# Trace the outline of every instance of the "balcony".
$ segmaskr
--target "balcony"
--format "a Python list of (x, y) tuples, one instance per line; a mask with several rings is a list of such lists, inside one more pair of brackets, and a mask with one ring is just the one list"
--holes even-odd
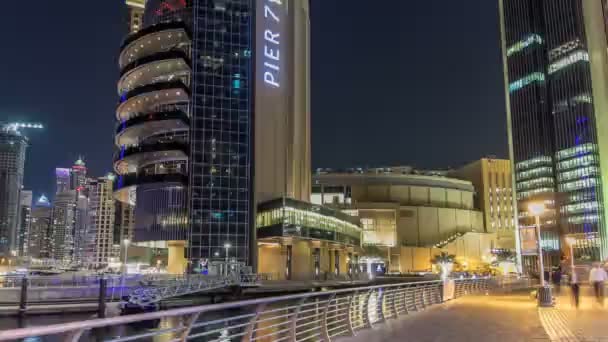
[(118, 85), (118, 94), (121, 95), (136, 88), (156, 83), (165, 82), (176, 79), (188, 79), (191, 72), (191, 67), (190, 58), (184, 51), (178, 50), (173, 50), (162, 52), (142, 58), (131, 63), (123, 69)]
[(172, 186), (179, 185), (188, 185), (188, 176), (184, 174), (162, 174), (140, 175), (133, 173), (123, 175), (118, 176), (113, 186), (114, 194), (115, 199), (125, 203), (135, 204), (135, 190), (138, 185), (151, 184), (157, 183), (160, 185)]
[(172, 132), (184, 130), (189, 128), (190, 119), (186, 113), (182, 111), (176, 110), (176, 111), (153, 113), (146, 115), (139, 115), (129, 120), (119, 124), (116, 129), (116, 138), (115, 142), (117, 146), (125, 146), (136, 145), (140, 141), (152, 135), (164, 132)]
[(134, 89), (127, 93), (121, 98), (121, 102), (118, 107), (116, 113), (117, 120), (121, 122), (130, 120), (138, 115), (138, 113), (148, 113), (157, 111), (158, 106), (184, 103), (188, 103), (190, 96), (189, 88), (182, 81), (171, 81), (169, 82), (157, 83), (144, 86)]
[(183, 22), (173, 22), (160, 24), (148, 27), (131, 35), (124, 41), (119, 58), (119, 65), (121, 70), (130, 64), (145, 57), (161, 52), (178, 49), (187, 52), (191, 43), (191, 35)]
[(187, 143), (177, 142), (169, 142), (163, 143), (149, 144), (124, 148), (117, 152), (114, 157), (114, 167), (116, 172), (121, 175), (136, 172), (138, 168), (149, 164), (189, 159), (189, 149)]

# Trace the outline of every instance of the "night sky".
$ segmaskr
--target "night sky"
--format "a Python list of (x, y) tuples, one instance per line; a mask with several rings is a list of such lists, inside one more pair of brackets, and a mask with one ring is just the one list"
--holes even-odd
[[(455, 1), (451, 0), (312, 0), (312, 127), (313, 167), (412, 165), (423, 168), (442, 168), (459, 165), (486, 155), (507, 156), (505, 116), (499, 44), (497, 1), (483, 0)], [(117, 103), (116, 86), (118, 49), (126, 31), (126, 9), (120, 0), (87, 1), (77, 0), (33, 0), (29, 1), (2, 1), (3, 14), (0, 29), (3, 34), (0, 64), (0, 121), (21, 120), (46, 124), (45, 131), (28, 131), (31, 142), (26, 169), (25, 187), (37, 193), (54, 193), (54, 167), (68, 167), (82, 154), (92, 175), (102, 175), (110, 171), (113, 148), (114, 111)]]

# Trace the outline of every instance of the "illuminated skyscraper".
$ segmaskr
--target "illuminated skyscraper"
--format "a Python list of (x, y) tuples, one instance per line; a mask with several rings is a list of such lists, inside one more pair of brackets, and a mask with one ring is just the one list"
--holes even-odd
[(75, 232), (77, 199), (78, 198), (76, 190), (67, 190), (56, 195), (53, 205), (52, 218), (52, 259), (66, 263), (74, 262)]
[(73, 190), (84, 191), (84, 187), (86, 183), (87, 170), (85, 162), (80, 157), (74, 164), (71, 169), (71, 177), (70, 184), (71, 182), (70, 189)]
[(115, 202), (112, 191), (114, 178), (112, 174), (105, 177), (100, 177), (96, 179), (91, 179), (87, 185), (89, 194), (89, 223), (87, 233), (87, 241), (84, 248), (87, 259), (86, 263), (95, 267), (106, 266), (109, 262), (111, 257), (114, 257), (113, 253), (114, 237), (115, 215)]
[(52, 206), (46, 197), (43, 194), (36, 202), (32, 210), (32, 218), (30, 228), (28, 244), (29, 257), (43, 259), (52, 257)]
[(63, 193), (61, 192), (69, 191), (71, 188), (71, 169), (67, 168), (57, 168), (55, 169), (56, 175), (56, 194)]
[(18, 234), (17, 251), (16, 255), (23, 257), (28, 255), (29, 240), (29, 236), (31, 225), (31, 215), (32, 207), (33, 195), (32, 191), (26, 190), (22, 190), (20, 194), (20, 222)]
[[(115, 140), (118, 150), (115, 160), (117, 199), (135, 205), (134, 243), (171, 247), (186, 246), (187, 257), (192, 260), (228, 257), (247, 264), (253, 264), (255, 257), (254, 215), (256, 203), (283, 196), (308, 201), (310, 189), (310, 165), (308, 59), (309, 38), (308, 1), (300, 0), (292, 2), (243, 0), (147, 0), (143, 28), (125, 39), (119, 59), (121, 71), (118, 92), (121, 99), (115, 115), (119, 124)], [(259, 181), (253, 179), (254, 169), (261, 174)], [(253, 164), (253, 155), (260, 160)]]
[[(575, 260), (603, 260), (608, 257), (608, 233), (606, 224), (608, 177), (608, 71), (605, 0), (499, 0), (502, 32), (502, 41), (510, 148), (515, 183), (520, 230), (533, 229), (535, 219), (526, 208), (530, 202), (544, 202), (548, 211), (541, 217), (543, 248), (548, 262), (556, 264), (560, 261), (560, 250), (568, 256), (569, 250), (563, 237), (574, 237), (577, 241), (574, 246)], [(536, 268), (535, 251), (524, 249), (524, 267)]]
[(16, 129), (0, 128), (0, 256), (10, 256), (11, 252), (17, 250), (20, 209), (20, 193), (23, 183), (24, 171), (24, 167), (28, 142), (27, 138)]

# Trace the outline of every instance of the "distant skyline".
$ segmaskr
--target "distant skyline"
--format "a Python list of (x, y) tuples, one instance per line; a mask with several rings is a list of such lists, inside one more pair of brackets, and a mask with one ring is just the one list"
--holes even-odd
[[(439, 168), (454, 167), (487, 155), (507, 157), (506, 123), (498, 25), (498, 12), (496, 1), (404, 1), (380, 0), (371, 7), (369, 1), (357, 0), (312, 1), (312, 167), (332, 167), (410, 165), (420, 168)], [(127, 11), (121, 0), (97, 2), (95, 6), (76, 0), (57, 2), (35, 0), (28, 2), (9, 2), (3, 5), (5, 12), (17, 14), (3, 18), (0, 27), (7, 33), (19, 28), (19, 34), (6, 35), (3, 44), (9, 53), (4, 53), (0, 68), (4, 81), (0, 86), (0, 121), (18, 120), (45, 124), (45, 130), (28, 132), (31, 141), (26, 168), (24, 188), (33, 190), (37, 198), (42, 192), (52, 198), (54, 193), (54, 171), (56, 167), (70, 167), (79, 156), (83, 157), (92, 176), (101, 176), (112, 170), (114, 111), (117, 104), (116, 83), (118, 76), (117, 58), (120, 44), (127, 32)]]

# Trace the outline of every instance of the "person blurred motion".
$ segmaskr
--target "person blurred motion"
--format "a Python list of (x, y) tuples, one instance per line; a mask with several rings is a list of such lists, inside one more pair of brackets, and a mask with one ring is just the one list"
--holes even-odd
[(572, 293), (573, 301), (575, 308), (578, 308), (579, 306), (580, 291), (580, 287), (577, 274), (576, 273), (575, 269), (571, 269), (569, 280), (570, 280), (570, 285)]
[(599, 263), (594, 263), (589, 275), (589, 281), (592, 285), (594, 289), (596, 300), (599, 304), (603, 306), (604, 302), (604, 285), (606, 280), (608, 280), (608, 275), (605, 270), (601, 267)]

